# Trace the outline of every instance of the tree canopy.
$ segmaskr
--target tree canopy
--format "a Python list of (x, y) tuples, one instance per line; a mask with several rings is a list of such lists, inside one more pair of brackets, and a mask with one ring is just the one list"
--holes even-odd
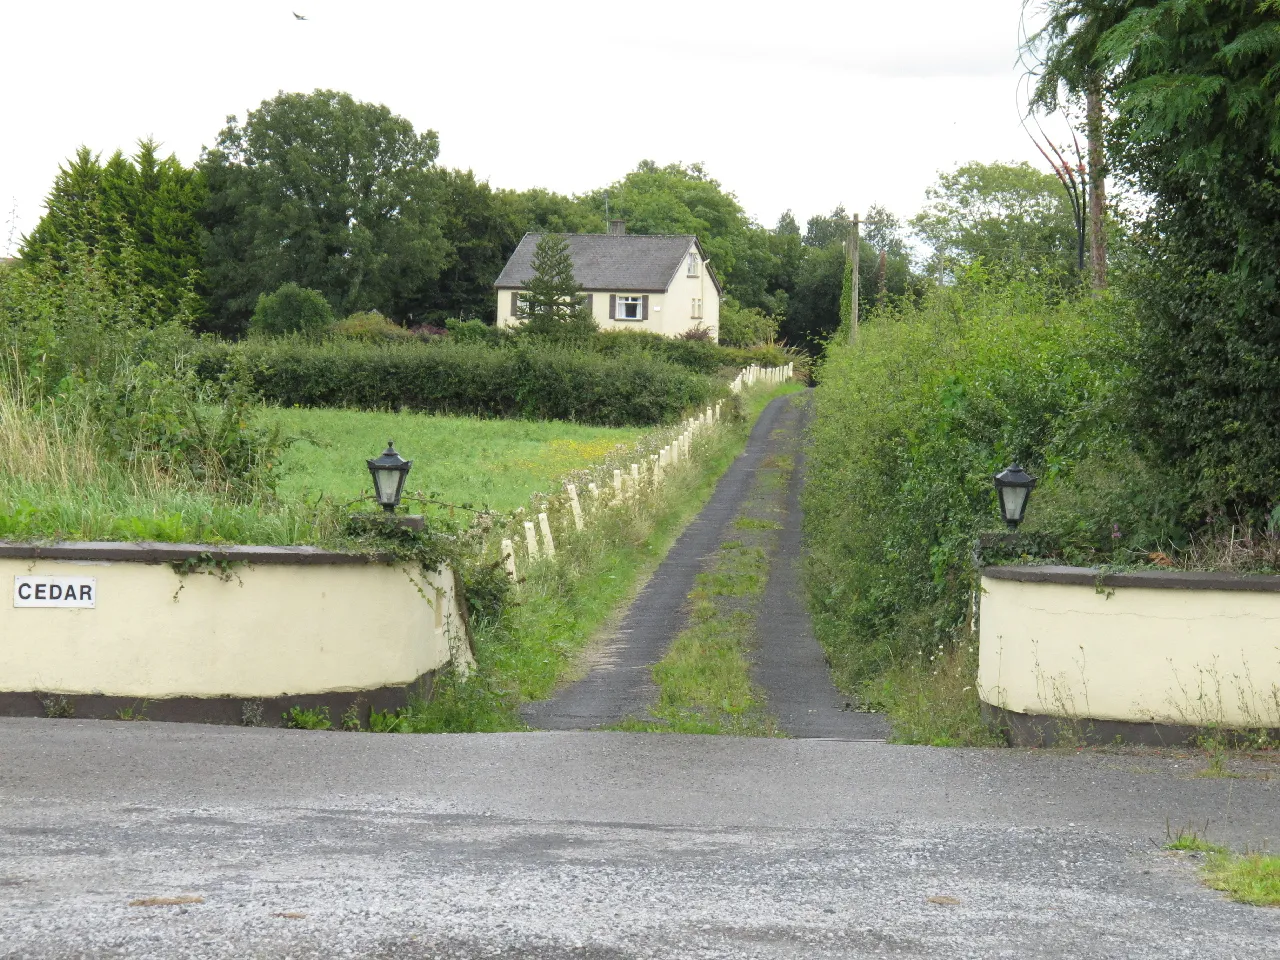
[(1040, 94), (1048, 101), (1058, 78), (1069, 90), (1081, 63), (1101, 72), (1112, 117), (1108, 144), (1113, 171), (1148, 200), (1137, 230), (1141, 256), (1127, 282), (1137, 316), (1133, 410), (1138, 429), (1165, 462), (1184, 472), (1196, 508), (1206, 513), (1224, 511), (1254, 523), (1280, 503), (1280, 250), (1280, 46), (1280, 0), (1050, 0), (1048, 26), (1041, 37), (1044, 61), (1051, 66)]
[[(312, 93), (279, 93), (239, 120), (233, 116), (193, 169), (171, 157), (160, 161), (154, 144), (144, 143), (132, 161), (116, 154), (104, 165), (86, 146), (63, 167), (49, 197), (49, 213), (24, 244), (24, 261), (57, 260), (70, 243), (101, 251), (121, 277), (139, 274), (158, 291), (151, 297), (162, 315), (196, 315), (204, 329), (235, 338), (246, 333), (259, 302), (282, 288), (315, 291), (341, 316), (373, 310), (401, 325), (481, 318), (493, 322), (495, 279), (525, 233), (602, 233), (608, 218), (622, 218), (632, 234), (695, 234), (748, 329), (775, 329), (798, 345), (819, 341), (836, 328), (840, 263), (848, 222), (842, 206), (801, 226), (789, 210), (772, 230), (748, 218), (737, 199), (699, 164), (643, 162), (610, 186), (572, 197), (537, 188), (516, 191), (493, 187), (469, 170), (448, 170), (437, 165), (438, 139), (380, 105), (360, 102), (341, 92), (319, 90)], [(901, 295), (910, 289), (910, 261), (897, 219), (874, 207), (867, 214), (861, 290), (868, 305), (880, 294)]]
[(208, 232), (205, 269), (217, 329), (231, 334), (242, 330), (260, 295), (290, 281), (320, 292), (341, 313), (375, 309), (398, 319), (411, 316), (422, 291), (437, 280), (451, 253), (441, 229), (440, 188), (432, 170), (440, 147), (434, 131), (417, 133), (410, 123), (381, 105), (358, 102), (347, 94), (319, 89), (311, 94), (282, 93), (249, 113), (241, 125), (234, 116), (199, 162), (211, 192), (204, 218)]
[(1019, 271), (1029, 266), (1069, 271), (1075, 262), (1077, 237), (1074, 219), (1064, 190), (1055, 176), (1035, 169), (1025, 162), (1011, 164), (971, 162), (939, 175), (937, 183), (926, 190), (927, 206), (909, 222), (918, 235), (944, 260), (967, 264), (981, 260), (991, 268)]

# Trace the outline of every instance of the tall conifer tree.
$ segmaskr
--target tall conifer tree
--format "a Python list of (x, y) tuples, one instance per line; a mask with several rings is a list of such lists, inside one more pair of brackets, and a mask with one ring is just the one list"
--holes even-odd
[(98, 263), (105, 265), (113, 283), (137, 284), (161, 317), (196, 316), (201, 309), (194, 291), (199, 282), (200, 242), (196, 212), (203, 206), (205, 194), (200, 173), (184, 166), (174, 157), (158, 159), (158, 143), (144, 139), (132, 160), (118, 151), (105, 162), (84, 145), (59, 171), (46, 202), (46, 214), (22, 243), (21, 256), (27, 263), (65, 264), (70, 253), (77, 248), (95, 251)]
[(575, 278), (569, 246), (563, 235), (549, 233), (542, 236), (536, 247), (533, 260), (534, 273), (518, 302), (517, 317), (524, 321), (521, 329), (533, 335), (560, 338), (575, 338), (587, 336), (597, 328), (587, 304), (587, 300)]

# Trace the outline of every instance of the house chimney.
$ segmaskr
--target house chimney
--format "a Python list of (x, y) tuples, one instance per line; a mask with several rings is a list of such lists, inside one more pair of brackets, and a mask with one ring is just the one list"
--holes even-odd
[(625, 221), (620, 219), (613, 219), (608, 221), (608, 234), (611, 235), (621, 236), (626, 234), (626, 230)]

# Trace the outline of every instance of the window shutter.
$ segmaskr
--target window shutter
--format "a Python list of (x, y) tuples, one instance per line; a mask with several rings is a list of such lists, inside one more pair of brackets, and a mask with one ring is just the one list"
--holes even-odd
[(610, 294), (609, 305), (609, 319), (613, 320), (616, 319), (617, 301), (617, 296), (614, 294)]
[(593, 313), (593, 294), (588, 293), (586, 296), (586, 303), (587, 311)]
[(641, 321), (648, 321), (649, 307), (649, 295), (642, 295), (641, 314)]
[(512, 290), (511, 297), (511, 314), (514, 318), (518, 313), (518, 292)]

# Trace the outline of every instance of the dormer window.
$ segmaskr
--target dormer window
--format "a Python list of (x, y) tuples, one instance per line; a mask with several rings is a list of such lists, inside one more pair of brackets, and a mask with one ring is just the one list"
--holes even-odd
[(700, 258), (696, 251), (689, 253), (687, 260), (687, 276), (691, 278), (697, 278), (700, 274)]

